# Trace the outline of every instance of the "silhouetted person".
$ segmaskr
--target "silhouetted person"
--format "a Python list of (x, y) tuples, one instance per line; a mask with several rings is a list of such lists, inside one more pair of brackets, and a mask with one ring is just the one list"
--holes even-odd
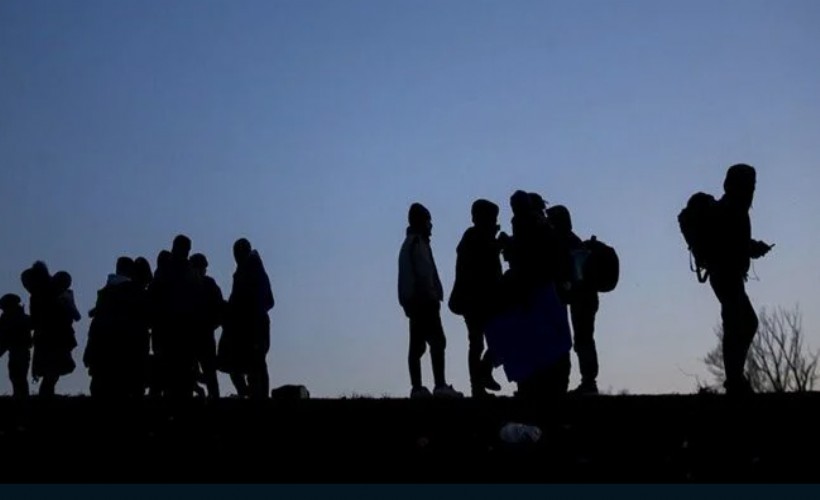
[(559, 235), (557, 230), (547, 216), (548, 212), (546, 203), (539, 193), (528, 193), (531, 208), (537, 231), (537, 244), (543, 260), (541, 264), (544, 281), (553, 281), (560, 296), (563, 291), (568, 290), (572, 274), (572, 262), (570, 250), (566, 241)]
[(168, 323), (167, 340), (167, 364), (166, 395), (177, 398), (189, 398), (193, 396), (193, 387), (196, 382), (196, 359), (194, 349), (201, 282), (190, 265), (189, 256), (191, 248), (191, 241), (186, 235), (177, 235), (173, 241), (170, 260), (166, 273), (164, 270), (157, 280), (161, 280), (164, 291), (162, 298)]
[[(60, 338), (64, 338), (70, 346), (68, 353), (69, 359), (72, 351), (77, 345), (75, 331), (72, 324), (82, 319), (75, 302), (73, 290), (71, 289), (72, 281), (71, 275), (65, 271), (58, 271), (53, 277), (54, 293), (57, 295), (56, 300), (57, 314), (55, 320), (57, 323), (57, 327), (60, 332)], [(72, 373), (75, 367), (73, 359), (66, 365), (70, 365)]]
[(472, 397), (481, 397), (487, 395), (486, 389), (500, 390), (500, 386), (492, 377), (492, 365), (488, 358), (482, 359), (485, 341), (484, 336), (487, 323), (498, 307), (498, 297), (502, 274), (500, 255), (501, 248), (495, 234), (501, 229), (497, 222), (499, 207), (488, 200), (480, 199), (473, 203), (471, 210), (473, 226), (466, 230), (457, 248), (456, 277), (450, 300), (450, 307), (453, 312), (463, 316), (468, 330), (468, 364), (470, 377)]
[(546, 221), (543, 210), (545, 203), (539, 195), (518, 190), (509, 198), (513, 216), (511, 221), (512, 235), (501, 233), (499, 240), (509, 268), (503, 281), (502, 303), (505, 307), (515, 303), (522, 304), (528, 301), (538, 288), (552, 279), (550, 272), (551, 256), (549, 226)]
[(115, 274), (109, 274), (105, 287), (98, 291), (94, 317), (89, 328), (88, 340), (83, 358), (84, 364), (88, 369), (91, 379), (90, 394), (96, 397), (138, 397), (144, 394), (144, 382), (148, 352), (147, 325), (147, 304), (144, 290), (134, 279), (134, 261), (128, 257), (121, 257), (117, 259)]
[(168, 296), (171, 292), (168, 276), (172, 265), (172, 253), (167, 250), (162, 250), (157, 254), (155, 274), (147, 287), (149, 311), (150, 341), (151, 353), (148, 360), (148, 376), (149, 396), (159, 396), (165, 393), (170, 371), (170, 360), (169, 346), (173, 328), (172, 323)]
[(518, 190), (509, 198), (512, 211), (512, 237), (502, 233), (499, 237), (503, 257), (509, 264), (509, 268), (502, 276), (499, 301), (501, 312), (497, 320), (493, 320), (491, 350), (494, 360), (504, 363), (507, 376), (518, 383), (517, 395), (530, 398), (547, 397), (566, 393), (569, 378), (571, 341), (566, 306), (560, 299), (559, 289), (563, 284), (567, 258), (566, 250), (546, 215), (546, 203), (539, 194)]
[(539, 193), (532, 192), (528, 192), (527, 195), (529, 199), (529, 205), (531, 210), (536, 221), (542, 224), (546, 221), (546, 214), (547, 206), (546, 202), (543, 198)]
[(151, 389), (150, 378), (150, 344), (151, 340), (150, 330), (153, 319), (150, 304), (150, 297), (148, 289), (153, 280), (153, 273), (149, 261), (145, 258), (140, 256), (134, 259), (133, 276), (133, 280), (140, 298), (140, 305), (138, 323), (140, 327), (138, 347), (141, 359), (140, 363), (142, 367), (139, 373), (139, 381), (133, 381), (142, 385), (141, 394), (144, 395), (145, 389)]
[(526, 192), (518, 190), (510, 197), (510, 205), (513, 215), (511, 222), (512, 235), (504, 238), (507, 245), (506, 251), (511, 275), (516, 277), (521, 276), (522, 281), (532, 266), (531, 262), (534, 258), (534, 236), (536, 224), (536, 220), (530, 197)]
[[(64, 271), (60, 271), (54, 274), (53, 281), (57, 295), (58, 305), (65, 314), (66, 318), (65, 321), (70, 318), (69, 327), (71, 327), (71, 323), (81, 320), (81, 316), (76, 305), (74, 298), (73, 290), (71, 290), (72, 279), (69, 273)], [(72, 336), (74, 334), (72, 326)]]
[(538, 193), (529, 193), (519, 190), (510, 197), (510, 206), (513, 213), (512, 222), (512, 236), (508, 240), (508, 249), (510, 268), (522, 299), (544, 284), (555, 280), (557, 276), (557, 262), (555, 240), (552, 229), (547, 220), (544, 212), (546, 204)]
[(144, 290), (149, 286), (153, 279), (153, 275), (149, 261), (143, 257), (137, 257), (134, 261), (134, 280), (138, 287)]
[(753, 390), (744, 374), (745, 361), (758, 326), (757, 316), (746, 292), (745, 287), (751, 260), (766, 255), (771, 248), (767, 243), (751, 239), (751, 225), (749, 211), (752, 205), (756, 181), (756, 170), (747, 164), (736, 164), (728, 169), (724, 183), (724, 194), (717, 203), (713, 250), (708, 266), (710, 283), (721, 305), (721, 314), (723, 325), (723, 352), (726, 380), (724, 384), (727, 394), (749, 393)]
[(260, 256), (247, 239), (241, 238), (234, 243), (233, 252), (237, 266), (233, 276), (233, 282), (218, 352), (218, 364), (221, 371), (228, 373), (239, 397), (265, 398), (269, 397), (269, 378), (266, 358), (270, 345), (270, 321), (268, 313), (274, 306), (275, 302), (269, 279)]
[(205, 384), (210, 398), (219, 398), (219, 390), (217, 374), (215, 330), (222, 325), (225, 305), (222, 293), (218, 285), (211, 277), (206, 275), (208, 264), (206, 257), (201, 252), (191, 256), (190, 260), (192, 267), (202, 282), (199, 314), (196, 319), (195, 353), (201, 377)]
[(68, 289), (61, 289), (66, 283), (60, 279), (56, 285), (45, 263), (38, 261), (22, 275), (23, 286), (30, 292), (30, 313), (34, 332), (33, 339), (34, 353), (33, 351), (32, 375), (35, 380), (41, 380), (38, 394), (42, 396), (53, 396), (59, 377), (73, 372), (76, 366), (72, 357), (72, 351), (77, 345), (72, 324), (75, 319), (74, 314), (59, 297)]
[[(579, 394), (598, 394), (597, 379), (599, 369), (594, 335), (595, 325), (595, 319), (599, 306), (598, 292), (592, 284), (582, 279), (578, 281), (574, 281), (569, 292), (570, 314), (573, 333), (574, 349), (578, 357), (579, 364), (582, 380), (580, 384), (573, 392)], [(548, 217), (567, 254), (575, 252), (583, 252), (583, 241), (573, 232), (570, 212), (564, 205), (557, 205), (547, 209)]]
[(399, 302), (409, 320), (410, 339), (408, 361), (412, 389), (411, 398), (431, 397), (430, 391), (422, 384), (421, 359), (429, 343), (435, 385), (434, 395), (444, 397), (462, 397), (463, 395), (446, 383), (445, 372), (445, 357), (446, 339), (440, 317), (440, 304), (443, 299), (443, 290), (430, 246), (432, 225), (430, 212), (421, 204), (413, 202), (408, 213), (409, 226), (406, 231), (406, 237), (399, 254), (399, 273), (398, 282)]
[(14, 294), (6, 294), (0, 300), (0, 309), (2, 313), (0, 317), (0, 357), (8, 351), (8, 371), (10, 380), (12, 384), (14, 397), (27, 397), (30, 393), (27, 379), (31, 357), (30, 350), (32, 346), (32, 326), (30, 318), (25, 312), (20, 297)]
[(171, 265), (173, 258), (172, 253), (167, 250), (162, 250), (157, 254), (156, 267), (156, 271), (154, 279), (161, 277), (163, 273), (167, 273)]

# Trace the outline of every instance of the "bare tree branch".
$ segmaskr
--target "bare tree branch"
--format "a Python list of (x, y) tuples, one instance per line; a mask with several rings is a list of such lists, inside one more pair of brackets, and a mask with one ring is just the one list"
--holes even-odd
[[(820, 352), (811, 352), (806, 348), (800, 309), (797, 305), (791, 309), (779, 307), (770, 310), (764, 307), (759, 309), (759, 327), (751, 345), (745, 366), (747, 377), (753, 389), (757, 392), (800, 392), (812, 390), (818, 379), (818, 366), (820, 362)], [(716, 384), (722, 385), (725, 380), (725, 369), (722, 350), (723, 329), (719, 326), (714, 330), (718, 341), (717, 346), (706, 354), (703, 360), (710, 374), (714, 377)]]

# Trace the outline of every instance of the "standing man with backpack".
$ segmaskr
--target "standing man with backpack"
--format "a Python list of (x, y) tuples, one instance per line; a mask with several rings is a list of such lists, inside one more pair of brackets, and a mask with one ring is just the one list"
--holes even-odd
[(617, 256), (612, 248), (600, 242), (593, 236), (590, 240), (584, 241), (573, 232), (570, 212), (564, 205), (556, 205), (547, 209), (547, 216), (556, 233), (560, 249), (559, 255), (567, 257), (558, 268), (571, 267), (561, 273), (570, 283), (569, 289), (565, 294), (569, 306), (573, 335), (573, 346), (578, 358), (582, 382), (571, 393), (581, 395), (598, 395), (597, 378), (599, 369), (596, 345), (594, 338), (596, 316), (599, 308), (599, 291), (611, 291), (617, 283), (619, 268)]
[(704, 282), (707, 278), (720, 304), (723, 330), (723, 355), (726, 379), (724, 385), (727, 394), (748, 394), (754, 392), (744, 373), (746, 358), (758, 327), (758, 319), (745, 289), (745, 284), (752, 259), (757, 259), (767, 254), (773, 246), (751, 238), (751, 226), (749, 212), (752, 205), (756, 183), (756, 170), (747, 164), (735, 164), (728, 169), (724, 183), (724, 195), (717, 201), (702, 193), (694, 195), (679, 217), (679, 223), (684, 236), (694, 256), (698, 271), (705, 267), (706, 274), (702, 277), (698, 274), (699, 281)]

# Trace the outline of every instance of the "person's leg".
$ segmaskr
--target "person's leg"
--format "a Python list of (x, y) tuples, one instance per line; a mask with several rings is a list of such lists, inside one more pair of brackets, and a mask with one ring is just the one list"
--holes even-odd
[(144, 393), (144, 384), (142, 376), (143, 365), (140, 351), (136, 350), (132, 352), (123, 353), (123, 368), (121, 374), (122, 395), (133, 398), (141, 397)]
[(411, 384), (413, 390), (418, 390), (422, 388), (421, 359), (426, 350), (425, 336), (423, 331), (424, 327), (424, 318), (417, 314), (413, 314), (409, 319), (409, 337), (408, 360), (408, 366)]
[(260, 353), (256, 353), (248, 377), (248, 381), (250, 397), (256, 399), (263, 399), (269, 397), (269, 377), (266, 356)]
[(194, 386), (197, 382), (196, 377), (196, 361), (192, 351), (183, 351), (174, 356), (174, 367), (172, 368), (173, 378), (170, 392), (172, 397), (180, 399), (189, 399), (194, 397)]
[[(483, 356), (480, 362), (480, 370), (483, 375), (484, 383), (485, 388), (493, 391), (497, 391), (501, 390), (501, 385), (493, 378), (493, 371), (494, 367), (493, 365), (492, 354), (488, 348), (483, 351)], [(485, 318), (481, 328), (483, 337), (486, 338), (486, 330), (489, 323), (489, 319)]]
[(598, 308), (598, 298), (596, 292), (580, 293), (570, 306), (570, 313), (573, 330), (574, 349), (577, 354), (582, 381), (579, 390), (597, 391), (597, 378), (599, 370), (596, 345), (594, 340), (595, 318)]
[(450, 398), (462, 398), (464, 395), (447, 383), (446, 379), (445, 364), (446, 338), (441, 321), (439, 310), (437, 307), (428, 311), (425, 320), (426, 326), (425, 330), (426, 340), (430, 347), (431, 359), (435, 386), (433, 395), (437, 397)]
[(566, 395), (568, 388), (571, 369), (571, 354), (568, 352), (547, 369), (547, 375), (545, 381), (545, 392), (548, 397), (552, 397)]
[[(744, 375), (744, 370), (747, 351), (757, 327), (756, 315), (753, 324), (748, 320), (744, 319), (751, 305), (745, 292), (742, 277), (726, 277), (712, 274), (710, 283), (721, 305), (721, 313), (723, 332), (722, 346), (726, 381), (724, 385), (728, 393), (737, 390), (745, 390), (748, 383)], [(747, 332), (754, 327), (751, 335)]]
[(446, 339), (438, 310), (432, 310), (427, 313), (425, 324), (425, 332), (427, 340), (430, 346), (430, 350), (434, 382), (436, 388), (447, 386), (445, 371), (445, 359)]
[(186, 397), (185, 393), (192, 392), (190, 383), (187, 383), (184, 379), (185, 368), (183, 340), (184, 334), (183, 327), (175, 325), (166, 332), (164, 351), (164, 393), (166, 397), (177, 399), (181, 397)]
[(753, 306), (745, 290), (744, 286), (740, 300), (740, 322), (739, 333), (740, 333), (738, 357), (742, 359), (744, 366), (759, 326), (759, 321)]
[(17, 398), (29, 397), (28, 373), (30, 362), (30, 355), (27, 349), (25, 350), (10, 350), (8, 364), (9, 377), (13, 388), (13, 396)]
[(208, 393), (208, 397), (213, 398), (219, 398), (220, 395), (217, 375), (216, 350), (216, 346), (214, 332), (206, 332), (199, 350), (197, 354), (198, 361), (202, 371), (203, 377)]
[(468, 367), (471, 387), (473, 396), (480, 396), (486, 394), (485, 383), (485, 368), (482, 362), (482, 354), (484, 350), (484, 339), (483, 322), (475, 316), (465, 315), (464, 317), (466, 326), (468, 331)]
[(526, 379), (519, 382), (516, 396), (527, 399), (538, 400), (563, 396), (567, 393), (571, 366), (571, 357), (570, 352), (568, 352), (550, 365), (538, 370)]
[(164, 327), (162, 328), (154, 328), (151, 332), (151, 344), (152, 354), (149, 367), (150, 375), (150, 385), (149, 394), (155, 396), (167, 396), (169, 388), (171, 375), (168, 347), (168, 329)]
[(477, 315), (473, 316), (465, 316), (465, 323), (467, 324), (469, 345), (468, 352), (468, 365), (473, 396), (482, 397), (487, 395), (487, 389), (494, 391), (500, 390), (502, 386), (492, 377), (493, 367), (491, 355), (489, 351), (485, 349), (485, 334), (488, 322), (484, 315)]
[(52, 375), (47, 375), (42, 377), (40, 384), (39, 390), (38, 392), (39, 396), (48, 397), (54, 396), (57, 382), (60, 376)]
[(245, 374), (238, 372), (231, 372), (229, 375), (232, 383), (237, 391), (237, 395), (242, 398), (249, 396), (248, 386)]
[(525, 379), (518, 382), (517, 385), (518, 389), (516, 393), (516, 397), (527, 399), (537, 399), (543, 397), (545, 384), (544, 382), (546, 370), (541, 370), (537, 371)]
[(251, 359), (250, 370), (248, 374), (249, 393), (252, 398), (264, 399), (269, 397), (270, 389), (270, 385), (267, 361), (266, 358), (269, 350), (270, 340), (270, 324), (267, 314), (258, 317), (253, 326), (253, 333), (254, 343), (251, 350)]

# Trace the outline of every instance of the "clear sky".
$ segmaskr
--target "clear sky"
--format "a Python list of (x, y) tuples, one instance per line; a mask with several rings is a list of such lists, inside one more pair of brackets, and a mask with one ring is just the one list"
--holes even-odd
[[(820, 348), (818, 189), (820, 185), (820, 2), (735, 0), (514, 1), (251, 0), (31, 1), (5, 0), (0, 11), (0, 292), (24, 293), (18, 275), (37, 258), (73, 274), (78, 305), (86, 312), (120, 254), (154, 256), (182, 231), (211, 262), (210, 272), (228, 295), (232, 271), (231, 242), (246, 235), (264, 258), (276, 295), (269, 362), (272, 384), (304, 383), (315, 396), (409, 394), (407, 321), (397, 303), (397, 258), (411, 201), (422, 201), (433, 213), (433, 250), (447, 295), (453, 284), (456, 244), (470, 222), (470, 202), (481, 196), (501, 204), (503, 228), (509, 231), (509, 197), (516, 188), (541, 192), (549, 202), (568, 205), (580, 236), (595, 234), (618, 249), (623, 271), (618, 289), (602, 296), (596, 335), (601, 363), (600, 388), (637, 393), (692, 392), (696, 375), (707, 377), (700, 358), (712, 347), (720, 310), (708, 286), (696, 283), (675, 218), (690, 194), (700, 189), (720, 195), (725, 168), (740, 161), (758, 168), (758, 191), (752, 215), (753, 235), (778, 245), (755, 269), (761, 280), (748, 282), (755, 305), (801, 305), (810, 346)], [(443, 308), (449, 380), (467, 392), (467, 334), (462, 320)], [(76, 372), (59, 383), (58, 393), (86, 392), (88, 381), (81, 363), (88, 322), (77, 324)], [(3, 357), (0, 393), (10, 391)], [(424, 382), (431, 384), (429, 357), (424, 357)], [(579, 379), (573, 356), (572, 384)], [(223, 395), (233, 389), (223, 377)]]

